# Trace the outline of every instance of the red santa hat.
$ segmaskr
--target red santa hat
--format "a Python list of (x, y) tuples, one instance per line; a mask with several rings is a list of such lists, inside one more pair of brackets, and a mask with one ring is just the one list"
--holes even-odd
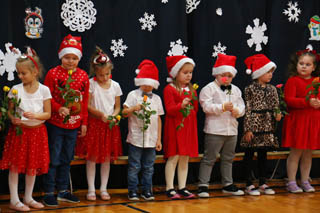
[(244, 63), (246, 64), (247, 68), (246, 72), (247, 74), (251, 74), (253, 80), (258, 78), (272, 69), (276, 70), (276, 64), (269, 59), (263, 54), (256, 54), (245, 59)]
[(64, 55), (69, 54), (75, 54), (79, 59), (80, 60), (82, 56), (82, 50), (81, 37), (76, 37), (69, 34), (70, 35), (67, 35), (61, 43), (58, 53), (59, 59), (61, 59)]
[(141, 62), (136, 71), (137, 75), (135, 79), (134, 80), (136, 86), (140, 86), (145, 85), (151, 86), (155, 89), (157, 89), (159, 85), (158, 69), (157, 68), (155, 64), (150, 60), (148, 60), (146, 59)]
[(190, 58), (186, 56), (182, 55), (178, 55), (176, 56), (170, 56), (166, 57), (166, 61), (167, 67), (169, 74), (169, 75), (172, 79), (171, 80), (176, 77), (178, 73), (181, 68), (185, 63), (189, 63), (195, 66), (195, 62)]
[(222, 54), (219, 53), (216, 61), (213, 68), (212, 69), (212, 74), (213, 76), (229, 72), (234, 76), (236, 75), (237, 71), (235, 68), (236, 58), (236, 56), (234, 56)]

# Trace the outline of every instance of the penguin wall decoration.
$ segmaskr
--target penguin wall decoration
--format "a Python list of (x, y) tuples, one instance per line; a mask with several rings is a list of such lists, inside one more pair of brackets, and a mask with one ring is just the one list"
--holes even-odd
[(37, 39), (41, 38), (41, 35), (43, 31), (43, 18), (41, 14), (41, 9), (37, 7), (36, 6), (34, 11), (32, 11), (30, 7), (25, 10), (26, 14), (25, 23), (25, 28), (26, 30), (25, 35), (29, 38), (33, 39)]

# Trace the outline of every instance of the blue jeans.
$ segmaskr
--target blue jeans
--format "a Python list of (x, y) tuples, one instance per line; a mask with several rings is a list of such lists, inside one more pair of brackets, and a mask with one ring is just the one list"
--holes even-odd
[(69, 180), (70, 164), (73, 159), (74, 155), (74, 150), (77, 138), (78, 129), (64, 129), (56, 126), (49, 123), (46, 123), (48, 134), (48, 139), (50, 155), (50, 165), (48, 173), (44, 175), (43, 180), (44, 189), (45, 193), (51, 193), (55, 191), (55, 187), (59, 191), (63, 190), (67, 190), (69, 186)]
[(153, 167), (156, 155), (155, 148), (142, 148), (134, 146), (135, 145), (128, 144), (128, 190), (131, 191), (135, 191), (135, 193), (138, 189), (139, 180), (138, 175), (140, 171), (141, 170), (142, 170), (141, 179), (141, 187), (142, 191), (151, 191), (152, 189), (152, 178), (154, 170), (154, 167)]

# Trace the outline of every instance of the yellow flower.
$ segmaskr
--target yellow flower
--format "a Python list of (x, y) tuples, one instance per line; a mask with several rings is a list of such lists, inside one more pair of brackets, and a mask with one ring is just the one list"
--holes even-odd
[(319, 82), (319, 77), (317, 77), (313, 79), (313, 82)]
[(73, 70), (69, 70), (68, 73), (70, 76), (73, 74)]
[(17, 95), (18, 93), (19, 92), (15, 89), (13, 89), (12, 92), (13, 95)]
[(117, 115), (116, 118), (119, 122), (121, 118), (121, 116), (119, 115)]
[(147, 95), (144, 95), (143, 100), (143, 102), (146, 102), (148, 97)]
[(10, 90), (11, 89), (7, 86), (4, 86), (3, 89), (4, 92), (9, 92)]
[(199, 85), (195, 83), (193, 85), (193, 89), (197, 90), (199, 87)]

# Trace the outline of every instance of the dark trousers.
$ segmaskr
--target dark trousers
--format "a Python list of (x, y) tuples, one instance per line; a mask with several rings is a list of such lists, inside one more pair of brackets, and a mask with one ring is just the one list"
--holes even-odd
[[(267, 151), (265, 150), (257, 150), (258, 166), (259, 184), (260, 186), (266, 183), (266, 173), (267, 155)], [(245, 152), (244, 161), (245, 166), (246, 170), (245, 169), (246, 173), (247, 185), (248, 186), (252, 185), (252, 171), (254, 170), (255, 164), (254, 166), (254, 161), (253, 159), (255, 150), (251, 149), (247, 149)]]

